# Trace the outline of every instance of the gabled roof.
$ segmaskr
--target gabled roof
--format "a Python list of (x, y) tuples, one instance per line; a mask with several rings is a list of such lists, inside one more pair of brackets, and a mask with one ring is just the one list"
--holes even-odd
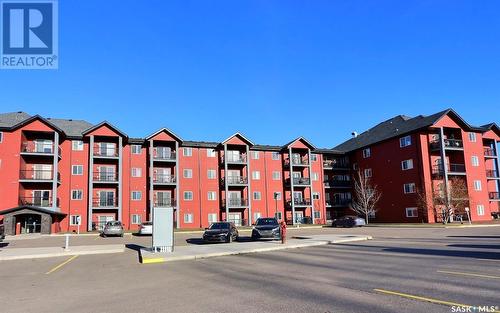
[(225, 140), (220, 143), (224, 144), (228, 141), (234, 137), (238, 137), (247, 143), (248, 145), (252, 146), (255, 144), (239, 132), (237, 132), (229, 137)]
[(64, 133), (59, 127), (52, 123), (48, 120), (39, 115), (35, 115), (30, 117), (22, 121), (17, 124), (12, 126), (11, 129), (15, 129), (23, 126), (28, 124), (32, 122), (32, 121), (39, 120), (43, 123), (50, 127), (54, 129), (58, 132), (60, 133)]
[(299, 137), (282, 146), (282, 149), (288, 148), (290, 145), (299, 140), (304, 142), (310, 149), (314, 150), (317, 148), (313, 145), (307, 140), (303, 137), (301, 137), (303, 136)]
[(7, 209), (0, 211), (0, 215), (8, 214), (9, 213), (22, 210), (25, 209), (31, 210), (37, 212), (49, 214), (54, 215), (64, 216), (68, 215), (65, 213), (54, 211), (46, 208), (35, 206), (31, 206), (24, 205), (20, 206)]
[(83, 120), (61, 119), (47, 118), (47, 120), (58, 127), (69, 137), (82, 137), (83, 132), (93, 126), (92, 125), (92, 124), (88, 122)]
[(146, 140), (148, 140), (162, 132), (166, 132), (167, 133), (171, 136), (178, 140), (179, 142), (183, 142), (182, 138), (174, 133), (175, 132), (170, 131), (169, 129), (164, 127), (160, 129), (154, 133), (146, 137)]
[(110, 123), (106, 121), (102, 121), (102, 122), (91, 127), (85, 130), (82, 134), (82, 135), (86, 135), (95, 130), (103, 126), (106, 126), (110, 128), (116, 132), (121, 136), (127, 138), (129, 137), (123, 132), (119, 129)]
[(399, 115), (390, 119), (380, 123), (355, 137), (348, 140), (333, 148), (336, 150), (347, 152), (353, 151), (388, 139), (406, 134), (414, 131), (432, 126), (445, 116), (448, 115), (463, 127), (468, 130), (474, 130), (474, 128), (466, 122), (452, 109), (447, 109), (428, 116), (420, 115), (412, 118), (404, 115)]
[(491, 130), (497, 134), (499, 137), (500, 135), (500, 127), (495, 123), (490, 123), (485, 125), (484, 125), (480, 127), (483, 131), (484, 132)]
[(21, 111), (17, 112), (0, 113), (0, 128), (10, 128), (18, 124), (31, 117), (29, 114)]

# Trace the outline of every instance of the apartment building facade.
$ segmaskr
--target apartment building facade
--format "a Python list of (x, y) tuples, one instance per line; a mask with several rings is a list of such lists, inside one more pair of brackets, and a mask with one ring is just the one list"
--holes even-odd
[(232, 221), (239, 225), (250, 225), (259, 217), (275, 216), (291, 224), (307, 223), (324, 224), (335, 218), (352, 213), (349, 208), (353, 197), (352, 180), (358, 170), (362, 170), (383, 193), (373, 220), (383, 222), (439, 222), (435, 208), (417, 209), (417, 190), (429, 197), (438, 189), (446, 192), (451, 182), (461, 178), (465, 183), (470, 200), (470, 213), (473, 221), (490, 220), (492, 212), (498, 212), (500, 179), (497, 143), (500, 139), (500, 130), (494, 123), (474, 128), (451, 109), (428, 116), (409, 117), (398, 116), (382, 123), (332, 149), (318, 149), (302, 136), (282, 146), (258, 145), (238, 132), (221, 142), (186, 141), (165, 127), (144, 138), (130, 138), (115, 126), (105, 121), (95, 125), (81, 120), (50, 119), (19, 112), (0, 114), (0, 218), (7, 234), (40, 232), (47, 233), (99, 230), (109, 220), (121, 220), (126, 229), (136, 230), (140, 223), (149, 220), (153, 207), (174, 207), (177, 228), (203, 228), (216, 221)]

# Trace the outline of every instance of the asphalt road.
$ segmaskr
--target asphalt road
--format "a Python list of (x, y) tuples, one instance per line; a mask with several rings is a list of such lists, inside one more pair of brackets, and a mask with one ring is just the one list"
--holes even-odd
[(137, 261), (137, 252), (132, 250), (116, 255), (79, 256), (62, 265), (69, 258), (59, 258), (0, 262), (2, 312), (243, 312), (452, 312), (451, 305), (458, 304), (489, 306), (500, 306), (500, 227), (461, 229), (406, 229), (378, 228), (300, 231), (310, 232), (364, 233), (374, 235), (374, 240), (347, 244), (323, 246), (277, 252), (263, 253), (161, 264), (140, 265)]

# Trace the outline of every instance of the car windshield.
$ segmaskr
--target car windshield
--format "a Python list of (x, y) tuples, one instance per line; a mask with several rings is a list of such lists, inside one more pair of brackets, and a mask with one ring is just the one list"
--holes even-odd
[(258, 219), (256, 223), (257, 226), (272, 225), (278, 225), (278, 223), (276, 219), (272, 218), (260, 218), (262, 219)]
[(209, 229), (215, 230), (218, 229), (229, 229), (229, 223), (215, 223), (211, 225)]
[(107, 222), (107, 226), (121, 226), (121, 223), (119, 221), (116, 221), (112, 222)]

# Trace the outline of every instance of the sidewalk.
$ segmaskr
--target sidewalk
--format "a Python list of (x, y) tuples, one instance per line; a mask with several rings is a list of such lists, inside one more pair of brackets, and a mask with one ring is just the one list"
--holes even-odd
[(500, 221), (492, 221), (490, 222), (485, 222), (468, 224), (468, 222), (464, 222), (463, 224), (455, 222), (446, 224), (438, 223), (431, 224), (425, 223), (372, 223), (363, 227), (374, 227), (397, 228), (473, 228), (478, 227), (476, 228), (485, 227), (500, 227)]
[(160, 263), (184, 260), (193, 260), (213, 257), (233, 255), (260, 252), (276, 251), (280, 250), (298, 248), (357, 241), (368, 240), (372, 239), (372, 236), (356, 235), (311, 235), (313, 236), (294, 237), (283, 244), (279, 241), (260, 241), (240, 242), (228, 244), (205, 244), (175, 247), (173, 253), (154, 253), (146, 248), (140, 248), (140, 262), (144, 264), (155, 263)]
[(69, 250), (65, 251), (63, 247), (50, 247), (26, 248), (0, 249), (0, 261), (14, 260), (25, 259), (46, 258), (66, 256), (79, 255), (99, 254), (120, 253), (124, 252), (126, 246), (122, 244), (116, 244), (114, 245), (101, 245), (79, 246), (71, 246)]

